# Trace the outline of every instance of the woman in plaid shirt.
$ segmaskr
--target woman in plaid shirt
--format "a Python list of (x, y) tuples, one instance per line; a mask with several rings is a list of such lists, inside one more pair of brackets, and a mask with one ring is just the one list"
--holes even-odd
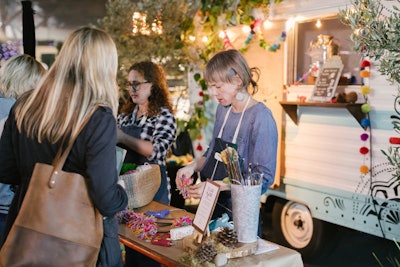
[(162, 67), (150, 61), (145, 61), (134, 64), (129, 68), (127, 88), (131, 98), (121, 109), (121, 113), (118, 117), (118, 125), (117, 142), (128, 151), (124, 162), (134, 163), (139, 165), (147, 162), (160, 165), (161, 174), (161, 186), (153, 199), (169, 205), (169, 196), (168, 183), (166, 168), (166, 157), (169, 149), (175, 140), (176, 136), (176, 122), (173, 113), (165, 73)]
[[(127, 86), (131, 100), (126, 103), (121, 109), (121, 113), (118, 117), (117, 143), (121, 146), (128, 150), (124, 162), (130, 163), (143, 164), (146, 162), (159, 164), (161, 173), (161, 186), (153, 199), (169, 205), (169, 180), (167, 176), (166, 165), (166, 157), (169, 149), (175, 140), (176, 136), (176, 122), (173, 114), (165, 72), (161, 66), (149, 61), (144, 61), (133, 65), (129, 68)], [(149, 267), (156, 266), (160, 266), (160, 264), (149, 258), (127, 247), (126, 248), (126, 266), (144, 266)]]

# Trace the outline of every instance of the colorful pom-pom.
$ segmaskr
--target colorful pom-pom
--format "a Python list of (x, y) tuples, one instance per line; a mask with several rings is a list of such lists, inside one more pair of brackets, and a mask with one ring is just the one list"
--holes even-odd
[(369, 127), (370, 125), (370, 120), (367, 118), (363, 118), (361, 121), (361, 126), (364, 127)]
[(360, 66), (362, 68), (370, 67), (371, 65), (370, 61), (366, 60), (362, 60)]
[(360, 139), (363, 141), (366, 141), (369, 137), (370, 136), (366, 133), (364, 133), (360, 135)]
[(199, 143), (196, 148), (197, 151), (202, 151), (203, 149), (203, 148), (200, 143)]
[(389, 140), (390, 144), (394, 144), (399, 145), (400, 143), (400, 138), (396, 137), (390, 137)]
[(370, 88), (370, 87), (365, 85), (363, 86), (362, 86), (360, 90), (363, 95), (368, 95), (369, 94), (371, 89)]
[(365, 147), (361, 147), (360, 149), (360, 153), (364, 155), (368, 154), (369, 153), (369, 149), (368, 148), (364, 146)]
[(370, 76), (370, 71), (366, 70), (361, 70), (360, 73), (360, 77), (365, 78), (371, 77)]
[(361, 106), (361, 110), (363, 113), (367, 113), (370, 112), (371, 108), (369, 104), (367, 103), (366, 103)]
[(363, 174), (367, 174), (369, 171), (369, 170), (368, 166), (364, 165), (363, 164), (360, 168), (360, 172)]

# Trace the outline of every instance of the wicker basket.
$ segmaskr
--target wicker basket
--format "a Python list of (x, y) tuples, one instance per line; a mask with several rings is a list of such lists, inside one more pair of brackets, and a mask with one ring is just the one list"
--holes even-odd
[(121, 175), (120, 174), (119, 179), (124, 181), (125, 187), (128, 197), (128, 208), (132, 209), (142, 207), (148, 204), (152, 201), (160, 186), (161, 182), (161, 178), (160, 169), (157, 164), (150, 164), (148, 165), (144, 165), (137, 167), (138, 170), (133, 173)]

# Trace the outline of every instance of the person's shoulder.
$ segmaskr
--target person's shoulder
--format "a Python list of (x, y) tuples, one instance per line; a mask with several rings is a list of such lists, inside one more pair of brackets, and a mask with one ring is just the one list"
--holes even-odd
[(264, 112), (271, 113), (271, 111), (267, 105), (259, 101), (253, 106), (254, 112)]
[(8, 116), (9, 112), (14, 104), (15, 103), (15, 99), (13, 98), (0, 98), (0, 119), (4, 118), (4, 117)]
[(251, 117), (254, 118), (254, 121), (266, 121), (270, 118), (273, 118), (272, 112), (268, 106), (261, 102), (257, 102), (256, 104), (251, 107), (248, 111)]
[(104, 121), (108, 121), (115, 120), (114, 116), (110, 107), (104, 106), (99, 106), (94, 112), (91, 118), (90, 117), (90, 122), (94, 123), (98, 123)]
[(165, 107), (161, 107), (160, 110), (160, 114), (163, 116), (173, 116), (173, 112), (169, 110), (169, 109)]

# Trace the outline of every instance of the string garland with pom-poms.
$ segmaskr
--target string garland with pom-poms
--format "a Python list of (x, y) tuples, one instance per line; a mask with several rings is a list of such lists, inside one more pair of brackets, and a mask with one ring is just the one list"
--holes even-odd
[(318, 67), (314, 65), (314, 66), (311, 67), (308, 71), (309, 72), (304, 73), (298, 80), (294, 82), (294, 85), (299, 85), (299, 83), (307, 79), (309, 75), (313, 72), (317, 72), (318, 71)]
[[(243, 47), (239, 48), (238, 50), (243, 53), (243, 52), (247, 51), (249, 45), (253, 39), (255, 35), (257, 35), (259, 40), (259, 46), (262, 48), (271, 52), (276, 52), (281, 47), (280, 43), (279, 42), (283, 42), (286, 40), (286, 35), (287, 37), (286, 31), (282, 31), (281, 35), (277, 38), (278, 42), (273, 43), (272, 45), (266, 42), (263, 36), (261, 28), (261, 24), (262, 20), (260, 19), (254, 19), (250, 25), (250, 31), (245, 41)], [(224, 31), (223, 43), (226, 50), (233, 49), (235, 48), (232, 44), (226, 31)]]
[[(369, 60), (363, 59), (360, 64), (360, 76), (362, 79), (363, 84), (360, 89), (361, 94), (364, 96), (365, 103), (361, 105), (361, 111), (365, 114), (365, 118), (362, 119), (360, 123), (363, 128), (364, 128), (367, 132), (371, 124), (369, 117), (369, 112), (371, 111), (371, 107), (368, 101), (368, 96), (370, 93), (371, 89), (369, 85), (370, 70), (371, 64)], [(360, 153), (363, 157), (363, 163), (360, 167), (359, 170), (362, 175), (365, 175), (369, 173), (369, 168), (366, 164), (370, 150), (366, 145), (369, 135), (366, 131), (360, 136), (361, 140), (364, 144), (359, 150)]]

